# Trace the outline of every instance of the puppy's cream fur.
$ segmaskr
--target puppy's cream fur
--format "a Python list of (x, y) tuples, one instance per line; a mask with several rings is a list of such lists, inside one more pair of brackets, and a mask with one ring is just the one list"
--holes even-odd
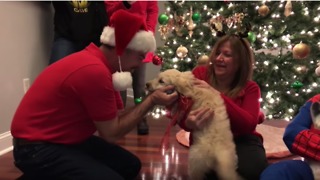
[(175, 90), (184, 96), (192, 98), (194, 103), (191, 110), (197, 109), (200, 107), (208, 107), (214, 110), (214, 115), (212, 120), (201, 130), (197, 131), (193, 131), (193, 138), (194, 142), (189, 151), (189, 175), (191, 180), (200, 180), (204, 179), (206, 173), (210, 171), (215, 171), (220, 180), (237, 180), (241, 178), (236, 171), (237, 167), (237, 157), (229, 120), (224, 102), (218, 91), (213, 92), (212, 90), (193, 86), (194, 75), (190, 72), (180, 72), (174, 69), (170, 69), (160, 73), (158, 77), (148, 82), (147, 87), (150, 92), (161, 87), (169, 85), (175, 86)]

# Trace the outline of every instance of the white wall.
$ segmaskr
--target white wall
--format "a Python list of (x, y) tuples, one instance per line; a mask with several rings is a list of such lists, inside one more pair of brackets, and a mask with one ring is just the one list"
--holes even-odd
[(50, 5), (42, 2), (29, 2), (1, 1), (0, 4), (0, 83), (0, 135), (5, 132), (9, 131), (12, 117), (24, 93), (23, 88), (23, 78), (29, 78), (31, 82), (47, 64), (49, 55), (52, 38), (52, 15)]
[[(53, 35), (53, 11), (51, 5), (48, 3), (43, 2), (17, 1), (0, 1), (0, 85), (0, 155), (10, 150), (11, 142), (10, 126), (12, 118), (19, 103), (24, 94), (23, 85), (23, 79), (30, 78), (30, 85), (38, 74), (47, 66), (50, 53)], [(147, 64), (146, 81), (154, 78), (160, 72), (160, 66), (156, 66), (151, 63)], [(159, 46), (163, 45), (163, 41), (160, 40), (160, 37), (157, 26), (156, 34), (157, 44)], [(164, 7), (164, 2), (160, 1), (159, 4), (159, 13), (165, 12)]]

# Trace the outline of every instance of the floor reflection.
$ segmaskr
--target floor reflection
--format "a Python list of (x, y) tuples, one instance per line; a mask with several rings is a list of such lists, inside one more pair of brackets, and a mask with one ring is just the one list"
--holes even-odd
[(138, 156), (142, 163), (142, 168), (138, 177), (136, 180), (188, 180), (187, 171), (188, 148), (185, 147), (179, 144), (175, 138), (176, 133), (181, 129), (176, 126), (172, 128), (169, 136), (168, 145), (166, 150), (161, 148), (161, 143), (166, 131), (167, 125), (169, 124), (169, 120), (165, 118), (155, 119), (148, 117), (147, 121), (149, 125), (149, 135), (143, 136), (137, 135), (136, 128), (117, 143), (122, 146), (131, 152)]

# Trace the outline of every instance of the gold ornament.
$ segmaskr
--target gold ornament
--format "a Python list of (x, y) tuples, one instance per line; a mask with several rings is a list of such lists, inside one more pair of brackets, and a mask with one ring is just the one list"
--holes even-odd
[(296, 69), (297, 72), (303, 74), (307, 72), (308, 70), (309, 69), (305, 66), (303, 65), (301, 66), (297, 66)]
[(160, 25), (159, 29), (160, 35), (163, 40), (166, 40), (167, 36), (169, 31), (167, 25)]
[(209, 60), (209, 56), (205, 55), (201, 55), (198, 59), (197, 64), (200, 65), (206, 65), (207, 64)]
[(192, 37), (193, 31), (196, 26), (196, 24), (194, 24), (192, 19), (189, 20), (188, 28), (189, 32), (189, 36)]
[(264, 5), (263, 5), (259, 7), (258, 11), (259, 15), (263, 16), (263, 17), (267, 15), (269, 12), (270, 11), (268, 6)]
[(293, 58), (298, 59), (303, 59), (307, 57), (309, 55), (310, 51), (310, 47), (307, 45), (303, 43), (298, 43), (300, 44), (295, 45), (292, 52), (293, 54)]
[(287, 0), (287, 2), (285, 6), (284, 16), (285, 15), (287, 17), (291, 15), (292, 9), (292, 5), (291, 0)]
[(222, 31), (223, 30), (223, 26), (221, 22), (218, 22), (214, 24), (216, 28), (218, 31)]
[(176, 51), (176, 55), (180, 58), (183, 58), (187, 56), (188, 50), (187, 48), (181, 45), (180, 44), (180, 48), (179, 46)]
[(194, 23), (192, 19), (192, 13), (193, 15), (192, 6), (190, 9), (190, 13), (188, 25), (187, 27), (189, 31), (189, 36), (192, 37), (193, 31), (196, 25)]
[(190, 22), (189, 20), (188, 29), (189, 31), (193, 31), (196, 26), (193, 22), (192, 19)]

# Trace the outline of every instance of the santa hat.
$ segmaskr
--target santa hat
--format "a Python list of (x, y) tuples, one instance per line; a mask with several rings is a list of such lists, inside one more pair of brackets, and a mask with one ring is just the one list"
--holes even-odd
[(147, 30), (146, 22), (143, 17), (129, 12), (124, 10), (118, 10), (110, 17), (110, 24), (104, 28), (100, 38), (101, 43), (110, 45), (116, 48), (117, 55), (122, 55), (126, 48), (139, 51), (146, 52), (153, 52), (156, 48), (156, 43), (153, 32)]

